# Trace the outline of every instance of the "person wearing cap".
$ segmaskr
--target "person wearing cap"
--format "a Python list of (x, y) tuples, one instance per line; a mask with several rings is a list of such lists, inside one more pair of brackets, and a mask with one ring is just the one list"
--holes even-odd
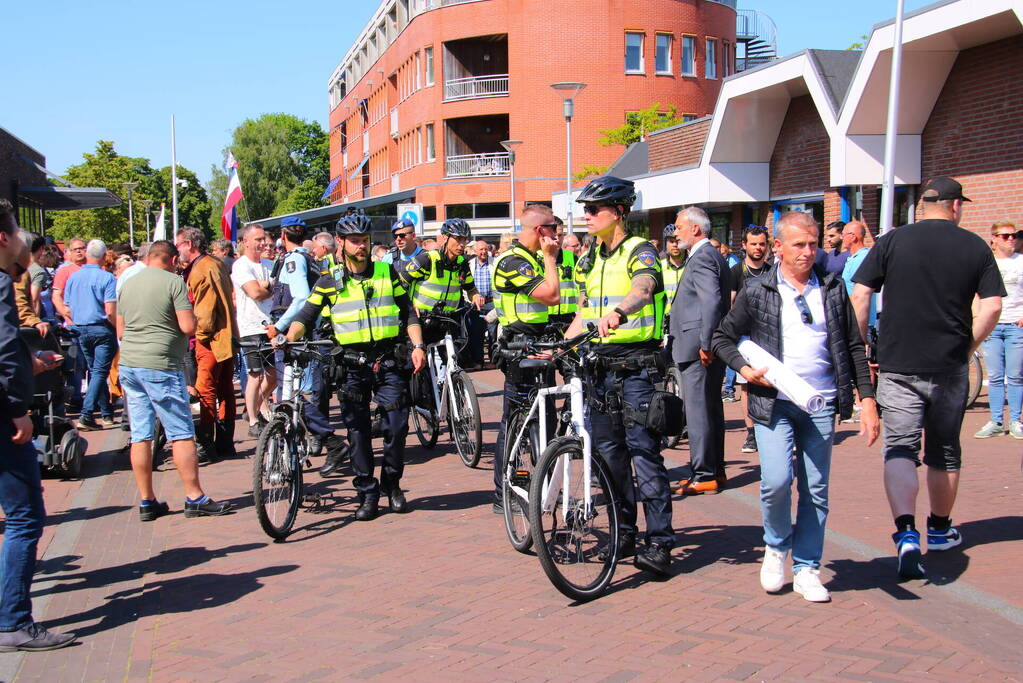
[[(950, 522), (959, 482), (961, 463), (960, 433), (968, 395), (967, 359), (991, 332), (999, 318), (1005, 289), (991, 248), (979, 236), (959, 227), (965, 201), (960, 183), (948, 177), (935, 177), (922, 186), (922, 220), (881, 235), (853, 277), (853, 300), (861, 333), (866, 338), (871, 294), (881, 289), (881, 315), (878, 333), (878, 401), (884, 412), (884, 484), (896, 527), (893, 537), (898, 557), (898, 576), (907, 579), (926, 577), (921, 561), (921, 539), (915, 521), (922, 436), (930, 510), (927, 522), (927, 552), (943, 551), (961, 545), (961, 534)], [(975, 313), (971, 308), (975, 298), (979, 299)]]
[(395, 263), (405, 265), (424, 250), (418, 243), (414, 222), (407, 218), (401, 218), (393, 224), (391, 230), (394, 244), (382, 260), (387, 263)]
[[(265, 327), (267, 336), (271, 339), (288, 331), (291, 323), (303, 307), (313, 287), (320, 278), (320, 268), (313, 256), (302, 244), (306, 230), (306, 223), (299, 218), (290, 215), (281, 221), (281, 240), (284, 250), (272, 269), (271, 318), (274, 322)], [(313, 436), (309, 454), (317, 456), (325, 445), (329, 451), (338, 450), (344, 444), (335, 435), (325, 412), (322, 408), (323, 381), (319, 363), (315, 359), (306, 366), (300, 387), (304, 408), (306, 425)], [(278, 354), (277, 364), (277, 377), (284, 378), (283, 354)]]
[[(408, 426), (407, 388), (410, 379), (408, 341), (412, 343), (411, 360), (414, 372), (423, 371), (426, 359), (419, 320), (394, 265), (370, 260), (370, 218), (360, 214), (350, 214), (339, 219), (337, 231), (340, 278), (327, 274), (319, 279), (298, 315), (292, 321), (286, 337), (290, 340), (298, 340), (315, 324), (324, 309), (328, 309), (334, 340), (349, 353), (365, 356), (365, 363), (347, 366), (339, 393), (344, 421), (351, 444), (351, 463), (355, 476), (353, 481), (360, 505), (356, 513), (356, 521), (368, 521), (377, 517), (380, 494), (387, 495), (391, 512), (405, 513), (409, 509), (400, 483), (404, 468), (404, 452)], [(371, 399), (384, 414), (381, 423), (383, 430), (383, 463), (379, 480), (374, 477), (373, 437)], [(330, 453), (320, 475), (332, 474), (340, 464), (340, 454)]]

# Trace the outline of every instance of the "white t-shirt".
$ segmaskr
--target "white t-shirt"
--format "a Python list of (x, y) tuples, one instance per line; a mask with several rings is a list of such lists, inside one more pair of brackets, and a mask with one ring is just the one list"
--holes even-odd
[[(783, 364), (792, 370), (829, 401), (833, 400), (837, 393), (833, 366), (828, 344), (823, 291), (817, 277), (813, 274), (803, 293), (806, 308), (810, 314), (810, 322), (804, 322), (802, 309), (796, 300), (800, 293), (778, 271), (778, 289), (782, 301), (781, 312)], [(791, 401), (790, 397), (779, 391), (779, 398)]]
[(245, 256), (237, 259), (232, 267), (231, 278), (234, 287), (239, 333), (242, 336), (265, 334), (265, 326), (270, 323), (270, 313), (272, 302), (270, 297), (256, 302), (244, 292), (243, 285), (256, 280), (269, 281), (273, 263), (268, 259), (262, 259), (256, 262)]
[(1002, 302), (1002, 311), (998, 322), (1001, 324), (1008, 323), (1014, 324), (1023, 317), (1023, 255), (1015, 253), (1008, 258), (996, 258), (996, 263), (1001, 275), (1007, 295)]

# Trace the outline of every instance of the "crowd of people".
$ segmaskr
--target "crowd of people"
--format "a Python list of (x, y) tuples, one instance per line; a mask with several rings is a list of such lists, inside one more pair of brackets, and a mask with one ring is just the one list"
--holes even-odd
[[(857, 421), (869, 445), (883, 433), (884, 484), (892, 512), (899, 577), (923, 578), (922, 539), (916, 523), (917, 467), (925, 465), (929, 499), (925, 546), (931, 552), (951, 549), (963, 540), (951, 520), (961, 464), (960, 429), (966, 407), (966, 359), (983, 341), (990, 374), (991, 420), (976, 437), (1002, 435), (1006, 402), (1010, 435), (1023, 439), (1023, 261), (1017, 253), (1021, 235), (1012, 223), (996, 223), (991, 244), (958, 227), (966, 198), (956, 180), (935, 177), (922, 188), (921, 220), (874, 240), (863, 221), (831, 223), (819, 245), (818, 225), (808, 213), (785, 212), (772, 230), (752, 225), (743, 231), (739, 254), (713, 238), (707, 212), (685, 207), (664, 231), (664, 246), (630, 233), (628, 216), (636, 197), (632, 182), (606, 175), (590, 182), (579, 195), (587, 228), (582, 240), (544, 205), (527, 205), (520, 217), (521, 230), (495, 244), (476, 239), (464, 219), (445, 220), (437, 237), (420, 240), (411, 220), (394, 223), (391, 246), (371, 243), (371, 219), (357, 212), (342, 216), (333, 232), (310, 233), (300, 218), (285, 218), (276, 241), (259, 223), (243, 227), (236, 245), (187, 226), (168, 239), (131, 247), (74, 237), (63, 245), (18, 230), (10, 205), (0, 204), (0, 412), (0, 438), (16, 447), (0, 465), (0, 502), (7, 516), (0, 618), (0, 649), (36, 650), (64, 646), (74, 637), (48, 632), (32, 620), (28, 592), (43, 513), (31, 425), (25, 421), (34, 372), (62, 371), (69, 391), (60, 411), (77, 414), (76, 427), (83, 432), (114, 427), (120, 401), (144, 522), (169, 512), (152, 487), (153, 440), (161, 428), (183, 485), (185, 517), (223, 515), (231, 505), (213, 500), (200, 486), (199, 465), (235, 455), (238, 381), (248, 437), (257, 438), (266, 427), (283, 376), (280, 341), (327, 337), (370, 360), (347, 373), (337, 390), (344, 436), (333, 431), (329, 388), (316, 362), (305, 368), (300, 391), (316, 454), (327, 453), (320, 474), (330, 476), (349, 459), (362, 522), (377, 517), (382, 496), (395, 514), (411, 508), (401, 484), (409, 413), (409, 381), (426, 366), (425, 345), (436, 339), (429, 316), (468, 308), (463, 364), (470, 369), (500, 367), (506, 377), (494, 461), (494, 512), (501, 512), (508, 411), (535, 387), (496, 351), (509, 340), (560, 333), (569, 338), (592, 324), (599, 380), (589, 390), (588, 425), (621, 501), (619, 554), (653, 575), (670, 576), (674, 533), (671, 494), (706, 495), (727, 488), (723, 403), (742, 400), (747, 432), (741, 451), (759, 453), (765, 550), (759, 580), (769, 594), (782, 590), (789, 552), (794, 590), (811, 602), (831, 599), (819, 576), (828, 508), (828, 480), (836, 419)], [(661, 450), (661, 436), (645, 419), (670, 366), (680, 370), (691, 464), (688, 478), (670, 483)], [(767, 367), (753, 367), (741, 350), (747, 339), (762, 348), (823, 397), (823, 408), (811, 412), (768, 380)], [(17, 327), (71, 335), (76, 357), (29, 356)], [(372, 422), (382, 413), (383, 459), (376, 477)], [(641, 501), (646, 520), (642, 539), (636, 522)], [(792, 521), (792, 482), (799, 492)]]

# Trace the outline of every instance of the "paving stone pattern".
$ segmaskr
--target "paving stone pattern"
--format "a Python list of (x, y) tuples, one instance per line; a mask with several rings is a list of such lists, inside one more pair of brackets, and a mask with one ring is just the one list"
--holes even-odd
[[(484, 412), (486, 454), (477, 471), (463, 467), (445, 434), (434, 451), (422, 450), (412, 434), (404, 485), (413, 511), (404, 516), (385, 513), (372, 523), (354, 523), (355, 502), (350, 476), (321, 480), (314, 471), (306, 476), (311, 488), (325, 496), (323, 506), (301, 510), (294, 534), (284, 543), (273, 543), (259, 528), (250, 499), (251, 460), (241, 457), (201, 469), (202, 484), (215, 499), (232, 499), (239, 510), (229, 517), (187, 520), (181, 515), (183, 493), (173, 470), (156, 474), (157, 488), (175, 513), (147, 525), (138, 522), (136, 494), (120, 430), (92, 433), (84, 480), (77, 482), (45, 481), (50, 517), (33, 592), (37, 617), (53, 629), (78, 631), (80, 644), (52, 653), (0, 655), (0, 679), (32, 681), (323, 681), (346, 679), (631, 681), (692, 679), (1017, 680), (1023, 677), (1023, 589), (1018, 570), (1023, 543), (1021, 443), (1010, 439), (966, 440), (966, 467), (955, 516), (966, 541), (958, 550), (924, 557), (932, 582), (899, 583), (895, 575), (878, 446), (867, 448), (855, 425), (841, 425), (834, 459), (829, 537), (822, 574), (834, 597), (831, 604), (809, 604), (788, 588), (780, 595), (765, 595), (757, 583), (762, 540), (757, 496), (758, 460), (738, 452), (744, 436), (739, 405), (726, 404), (728, 468), (734, 486), (723, 494), (674, 501), (677, 538), (672, 580), (652, 581), (629, 564), (620, 564), (610, 594), (588, 604), (571, 604), (548, 583), (535, 556), (516, 553), (505, 539), (501, 518), (492, 514), (490, 456), (500, 415), (499, 372), (474, 373)], [(684, 475), (688, 454), (685, 445), (667, 454), (673, 479)], [(963, 434), (971, 434), (987, 419), (981, 405), (968, 414)], [(250, 456), (254, 442), (246, 440), (240, 453)]]

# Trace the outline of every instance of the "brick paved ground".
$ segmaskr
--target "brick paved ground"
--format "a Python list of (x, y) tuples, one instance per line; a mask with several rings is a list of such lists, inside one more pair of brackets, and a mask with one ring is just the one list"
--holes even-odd
[[(65, 650), (28, 656), (0, 655), (0, 680), (301, 681), (376, 678), (499, 680), (764, 679), (942, 680), (1023, 678), (1023, 590), (1018, 569), (1023, 536), (1021, 455), (1023, 445), (1008, 438), (966, 442), (967, 463), (955, 518), (966, 538), (961, 549), (925, 560), (932, 582), (896, 582), (877, 448), (865, 448), (852, 425), (841, 425), (832, 476), (832, 508), (824, 574), (834, 597), (831, 605), (808, 604), (789, 590), (775, 597), (764, 594), (756, 581), (761, 548), (756, 489), (758, 460), (738, 453), (743, 436), (738, 405), (727, 405), (729, 465), (734, 487), (722, 495), (675, 501), (678, 540), (672, 580), (652, 583), (630, 565), (620, 565), (611, 594), (586, 605), (569, 604), (546, 580), (534, 556), (516, 554), (504, 538), (502, 521), (490, 512), (490, 456), (474, 471), (463, 467), (444, 437), (435, 452), (411, 447), (404, 481), (414, 512), (405, 516), (385, 514), (372, 523), (352, 523), (355, 506), (349, 477), (324, 482), (311, 473), (312, 487), (330, 497), (322, 509), (302, 512), (289, 542), (274, 545), (259, 529), (250, 500), (250, 461), (242, 458), (202, 469), (203, 484), (214, 497), (235, 500), (239, 513), (226, 518), (186, 520), (180, 515), (182, 493), (174, 472), (157, 474), (157, 487), (177, 513), (150, 524), (139, 524), (121, 431), (90, 434), (90, 454), (82, 482), (45, 482), (50, 519), (33, 594), (37, 617), (53, 628), (78, 631), (81, 644)], [(474, 374), (484, 408), (486, 448), (492, 448), (499, 413), (498, 372)], [(668, 454), (676, 478), (688, 458), (685, 446)], [(979, 407), (969, 413), (964, 433), (973, 433), (986, 418)]]

